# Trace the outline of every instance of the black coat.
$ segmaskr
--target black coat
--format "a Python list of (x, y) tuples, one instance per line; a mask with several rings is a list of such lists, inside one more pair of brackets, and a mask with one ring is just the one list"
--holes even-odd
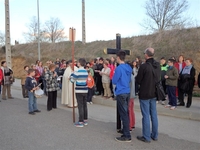
[(182, 89), (182, 92), (188, 93), (192, 93), (193, 91), (194, 86), (195, 82), (195, 77), (196, 71), (194, 67), (192, 67), (190, 71), (190, 74), (182, 74), (182, 70), (180, 73), (178, 83), (178, 87), (181, 91)]
[[(139, 99), (145, 100), (149, 99), (156, 98), (156, 95), (155, 82), (159, 82), (161, 78), (161, 71), (160, 64), (152, 58), (151, 58), (147, 60), (146, 59), (146, 63), (142, 64), (139, 69), (136, 77), (136, 81), (140, 86), (139, 95)], [(154, 68), (156, 77), (154, 78), (153, 72), (152, 71), (152, 67), (147, 63), (151, 63)]]

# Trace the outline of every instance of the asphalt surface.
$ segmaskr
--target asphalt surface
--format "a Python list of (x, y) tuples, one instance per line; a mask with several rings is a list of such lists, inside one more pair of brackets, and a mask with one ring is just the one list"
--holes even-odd
[[(98, 104), (88, 105), (89, 117), (89, 125), (82, 128), (78, 128), (74, 127), (72, 119), (72, 109), (66, 107), (60, 104), (60, 99), (58, 96), (58, 109), (55, 109), (49, 112), (46, 109), (46, 101), (47, 97), (44, 96), (38, 100), (38, 107), (42, 112), (32, 116), (28, 114), (28, 104), (27, 99), (22, 98), (20, 89), (12, 88), (12, 95), (16, 98), (14, 99), (0, 102), (0, 150), (117, 150), (131, 149), (138, 150), (200, 150), (200, 122), (198, 121), (160, 115), (158, 116), (159, 120), (159, 137), (158, 141), (152, 141), (150, 144), (141, 142), (136, 139), (136, 135), (141, 135), (141, 113), (138, 111), (135, 112), (136, 116), (136, 129), (131, 133), (132, 137), (132, 143), (121, 143), (114, 140), (115, 137), (120, 136), (116, 131), (115, 115), (116, 111), (115, 107), (110, 107)], [(76, 108), (76, 121), (78, 117)]]

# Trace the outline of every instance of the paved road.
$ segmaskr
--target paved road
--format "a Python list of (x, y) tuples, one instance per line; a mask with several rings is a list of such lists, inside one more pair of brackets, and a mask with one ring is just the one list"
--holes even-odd
[(60, 98), (58, 98), (58, 109), (48, 112), (46, 109), (46, 97), (38, 99), (39, 108), (42, 112), (34, 116), (28, 115), (27, 104), (27, 99), (21, 99), (21, 91), (16, 89), (12, 89), (12, 92), (15, 99), (0, 102), (0, 150), (80, 150), (114, 150), (118, 149), (120, 150), (124, 149), (145, 150), (200, 150), (200, 122), (196, 121), (177, 118), (164, 116), (159, 116), (159, 140), (156, 142), (153, 141), (149, 144), (144, 143), (137, 140), (136, 136), (141, 134), (141, 116), (140, 112), (136, 112), (136, 129), (131, 133), (132, 137), (132, 143), (120, 143), (114, 140), (115, 137), (120, 135), (115, 131), (115, 108), (95, 104), (93, 105), (88, 105), (89, 113), (89, 125), (83, 128), (77, 128), (73, 126), (71, 109), (64, 106), (60, 105)]

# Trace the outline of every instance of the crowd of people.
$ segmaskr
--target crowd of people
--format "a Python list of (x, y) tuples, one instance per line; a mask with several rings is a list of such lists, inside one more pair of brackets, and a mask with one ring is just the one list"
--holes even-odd
[[(123, 135), (116, 138), (117, 141), (130, 142), (131, 138), (130, 132), (135, 126), (134, 100), (138, 94), (142, 116), (142, 136), (137, 137), (138, 140), (149, 143), (151, 139), (156, 141), (158, 138), (158, 123), (156, 107), (156, 103), (161, 103), (166, 108), (174, 110), (179, 106), (186, 106), (188, 109), (192, 103), (192, 94), (195, 81), (195, 67), (192, 65), (193, 61), (190, 57), (185, 59), (183, 55), (180, 55), (177, 60), (174, 56), (166, 60), (163, 56), (158, 63), (153, 57), (154, 55), (154, 48), (147, 48), (144, 52), (144, 61), (139, 57), (132, 61), (125, 61), (126, 52), (120, 51), (116, 54), (116, 58), (114, 57), (107, 59), (100, 57), (93, 59), (88, 62), (82, 58), (77, 61), (72, 62), (72, 60), (64, 60), (60, 61), (58, 58), (54, 61), (48, 61), (43, 66), (43, 62), (38, 60), (35, 64), (24, 66), (23, 76), (21, 78), (22, 92), (22, 96), (29, 99), (29, 114), (34, 115), (40, 111), (37, 107), (37, 97), (35, 93), (38, 89), (42, 89), (47, 97), (47, 110), (50, 111), (57, 108), (57, 91), (61, 88), (61, 104), (71, 107), (78, 107), (79, 115), (79, 121), (74, 125), (77, 127), (82, 127), (88, 124), (88, 119), (87, 104), (92, 104), (92, 98), (96, 96), (101, 96), (106, 99), (117, 100), (117, 107), (119, 112), (123, 127), (120, 131)], [(11, 86), (14, 81), (13, 70), (7, 67), (6, 61), (1, 61), (0, 78), (0, 91), (2, 95), (2, 100), (11, 99), (13, 98), (11, 94)], [(155, 85), (157, 82), (161, 82), (166, 95), (165, 99), (157, 99)], [(188, 98), (186, 104), (184, 100), (186, 94)], [(152, 130), (150, 130), (150, 118), (152, 122)], [(166, 104), (166, 100), (170, 101)]]

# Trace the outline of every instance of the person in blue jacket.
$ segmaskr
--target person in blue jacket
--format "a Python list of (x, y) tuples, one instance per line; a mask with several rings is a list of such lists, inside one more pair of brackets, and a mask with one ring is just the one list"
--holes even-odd
[(120, 116), (123, 126), (122, 132), (123, 130), (123, 134), (121, 137), (117, 137), (114, 139), (120, 142), (131, 142), (131, 137), (129, 129), (129, 115), (128, 106), (130, 98), (130, 86), (132, 69), (129, 65), (125, 63), (125, 58), (126, 54), (125, 51), (119, 50), (121, 51), (118, 51), (116, 60), (119, 65), (116, 69), (112, 80), (113, 84), (116, 85), (115, 91), (117, 103), (117, 106)]
[(26, 79), (25, 83), (25, 87), (28, 91), (28, 95), (29, 99), (28, 98), (29, 114), (31, 115), (35, 115), (35, 113), (38, 113), (42, 111), (38, 110), (37, 105), (37, 99), (34, 93), (39, 87), (37, 86), (37, 82), (34, 77), (35, 75), (35, 70), (33, 69), (29, 69), (28, 72), (28, 77)]

